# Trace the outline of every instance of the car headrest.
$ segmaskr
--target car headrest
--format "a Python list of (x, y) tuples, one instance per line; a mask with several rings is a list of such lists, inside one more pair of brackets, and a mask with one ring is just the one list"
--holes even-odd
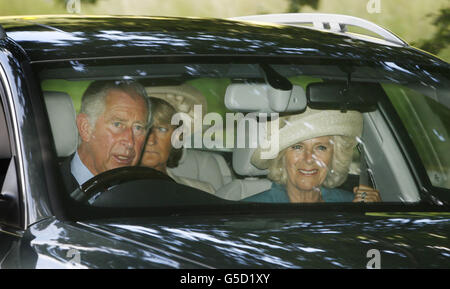
[(44, 91), (44, 98), (50, 122), (51, 128), (58, 157), (66, 157), (71, 155), (76, 151), (78, 143), (78, 132), (76, 124), (76, 114), (71, 97), (67, 93), (52, 91)]
[(259, 176), (268, 174), (268, 170), (262, 170), (257, 168), (251, 164), (251, 157), (256, 149), (254, 148), (236, 148), (233, 152), (232, 162), (234, 171), (238, 174), (244, 176)]
[(239, 119), (238, 128), (241, 124), (241, 122), (244, 122), (243, 124), (245, 128), (245, 133), (243, 134), (245, 137), (245, 148), (236, 148), (233, 150), (232, 163), (234, 171), (238, 174), (244, 176), (259, 176), (268, 174), (268, 170), (262, 170), (257, 168), (251, 164), (251, 158), (256, 149), (257, 143), (257, 139), (253, 137), (250, 137), (250, 129), (248, 123), (245, 123), (246, 119)]

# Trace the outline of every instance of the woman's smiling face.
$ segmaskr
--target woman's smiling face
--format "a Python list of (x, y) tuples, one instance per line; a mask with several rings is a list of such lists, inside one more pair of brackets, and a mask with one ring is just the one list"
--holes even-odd
[(332, 136), (325, 136), (307, 140), (293, 145), (288, 148), (285, 155), (285, 162), (288, 179), (288, 184), (295, 187), (300, 191), (310, 191), (316, 188), (319, 188), (326, 178), (333, 154)]

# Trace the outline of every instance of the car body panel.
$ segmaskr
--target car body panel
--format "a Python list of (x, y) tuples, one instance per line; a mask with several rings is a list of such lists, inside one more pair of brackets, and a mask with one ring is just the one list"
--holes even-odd
[(66, 59), (73, 59), (136, 56), (214, 55), (259, 56), (273, 56), (280, 55), (319, 58), (390, 61), (402, 59), (410, 64), (445, 65), (445, 62), (410, 47), (394, 47), (382, 45), (348, 36), (313, 29), (270, 24), (259, 24), (219, 19), (160, 17), (57, 17), (44, 17), (0, 18), (0, 24), (5, 28), (7, 35), (21, 46), (27, 53), (31, 61), (52, 61)]
[(17, 149), (21, 192), (21, 223), (12, 229), (8, 224), (0, 224), (0, 267), (5, 268), (366, 268), (369, 250), (376, 249), (381, 253), (381, 268), (450, 268), (450, 252), (449, 245), (450, 217), (448, 212), (432, 213), (436, 206), (430, 203), (424, 213), (412, 214), (407, 213), (367, 214), (325, 209), (313, 213), (300, 211), (288, 214), (277, 206), (271, 214), (237, 213), (220, 216), (220, 210), (213, 216), (177, 216), (69, 221), (55, 199), (61, 194), (52, 139), (39, 85), (30, 64), (77, 59), (109, 59), (131, 57), (211, 56), (224, 55), (239, 57), (260, 56), (363, 61), (400, 68), (396, 63), (447, 69), (450, 65), (410, 47), (389, 47), (347, 36), (310, 29), (277, 25), (250, 24), (242, 22), (216, 19), (136, 17), (56, 17), (38, 17), (0, 18), (0, 23), (5, 29), (8, 37), (0, 41), (0, 63), (6, 75), (2, 81), (10, 90), (9, 108), (15, 115)]
[[(84, 268), (274, 268), (365, 268), (369, 260), (368, 251), (374, 249), (380, 252), (380, 268), (450, 268), (450, 253), (449, 242), (450, 214), (443, 212), (437, 213), (378, 213), (366, 214), (330, 213), (308, 214), (304, 217), (283, 215), (216, 217), (201, 218), (196, 217), (144, 218), (64, 223), (51, 218), (32, 226), (23, 239), (30, 243), (29, 248), (21, 247), (21, 252), (28, 263), (20, 265), (29, 268), (39, 267)], [(79, 264), (73, 257), (69, 252), (76, 252)]]

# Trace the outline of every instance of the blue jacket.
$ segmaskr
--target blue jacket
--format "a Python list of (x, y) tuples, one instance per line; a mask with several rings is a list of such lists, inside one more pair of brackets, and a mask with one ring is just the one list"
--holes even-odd
[[(272, 183), (272, 187), (268, 190), (249, 197), (242, 200), (248, 202), (257, 202), (280, 203), (289, 203), (290, 201), (286, 190), (284, 186), (276, 183)], [(352, 202), (354, 198), (354, 194), (350, 192), (339, 189), (333, 188), (334, 189), (329, 188), (321, 187), (322, 199), (326, 202)]]

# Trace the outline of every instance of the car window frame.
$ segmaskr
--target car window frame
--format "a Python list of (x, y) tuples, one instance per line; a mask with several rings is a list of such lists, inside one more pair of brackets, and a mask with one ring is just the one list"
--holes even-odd
[(4, 121), (7, 130), (9, 146), (9, 164), (8, 171), (12, 169), (11, 173), (14, 180), (8, 179), (6, 174), (1, 186), (1, 193), (4, 193), (4, 185), (8, 182), (9, 186), (7, 193), (13, 203), (13, 213), (10, 218), (0, 219), (0, 224), (6, 227), (9, 233), (11, 228), (18, 229), (24, 229), (24, 223), (25, 207), (23, 199), (23, 190), (21, 176), (20, 172), (21, 168), (21, 163), (19, 154), (20, 150), (17, 145), (17, 136), (18, 138), (17, 128), (14, 121), (14, 113), (10, 112), (13, 106), (12, 97), (12, 93), (4, 66), (0, 60), (0, 109), (3, 109), (3, 113), (4, 119), (0, 119), (0, 121)]

